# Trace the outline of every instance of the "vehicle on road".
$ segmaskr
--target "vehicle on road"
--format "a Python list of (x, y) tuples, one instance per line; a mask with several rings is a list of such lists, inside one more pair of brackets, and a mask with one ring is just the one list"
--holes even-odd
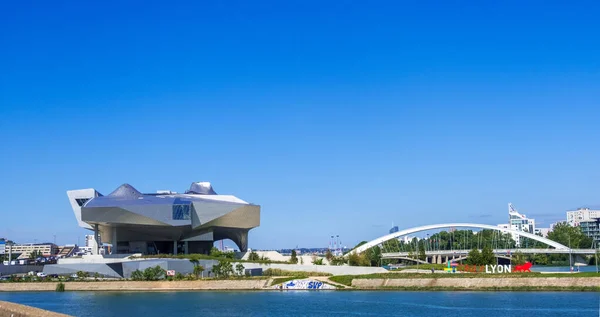
[(47, 277), (47, 274), (43, 272), (40, 272), (36, 274), (38, 275), (36, 276), (41, 277)]

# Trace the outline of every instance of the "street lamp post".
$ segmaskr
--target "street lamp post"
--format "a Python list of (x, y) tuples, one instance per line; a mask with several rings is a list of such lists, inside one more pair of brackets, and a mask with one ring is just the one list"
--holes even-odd
[(569, 268), (571, 272), (573, 272), (572, 265), (572, 250), (570, 242), (570, 234), (568, 235), (569, 251)]

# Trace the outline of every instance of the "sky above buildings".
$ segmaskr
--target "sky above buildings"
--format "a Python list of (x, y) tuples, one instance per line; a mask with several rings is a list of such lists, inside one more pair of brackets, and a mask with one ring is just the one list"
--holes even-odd
[(565, 218), (565, 210), (588, 204), (599, 204), (600, 41), (598, 37), (600, 6), (592, 1), (569, 5), (562, 1), (506, 1), (501, 3), (398, 1), (382, 2), (262, 1), (192, 2), (8, 2), (0, 4), (0, 194), (0, 235), (21, 242), (52, 241), (55, 234), (58, 244), (83, 242), (85, 230), (78, 228), (65, 191), (93, 187), (105, 195), (126, 181), (144, 193), (164, 189), (182, 192), (194, 181), (210, 181), (218, 193), (234, 195), (262, 206), (261, 226), (250, 233), (250, 248), (326, 247), (330, 235), (339, 235), (348, 246), (386, 233), (393, 223), (401, 228), (454, 221), (494, 224), (506, 222), (508, 201), (543, 227)]

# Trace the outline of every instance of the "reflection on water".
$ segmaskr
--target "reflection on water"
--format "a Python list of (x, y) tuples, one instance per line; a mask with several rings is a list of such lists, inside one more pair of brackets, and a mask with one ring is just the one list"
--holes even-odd
[(525, 316), (529, 317), (548, 316), (599, 316), (600, 293), (568, 292), (408, 292), (386, 291), (251, 291), (247, 292), (156, 292), (134, 293), (92, 292), (0, 293), (0, 300), (7, 300), (81, 317), (128, 316), (141, 316), (145, 317), (164, 316), (308, 316), (314, 315), (331, 316), (442, 316), (446, 317), (453, 316)]

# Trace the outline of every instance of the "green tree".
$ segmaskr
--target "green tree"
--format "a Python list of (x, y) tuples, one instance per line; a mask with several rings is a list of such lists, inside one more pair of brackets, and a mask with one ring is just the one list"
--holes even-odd
[(593, 244), (593, 239), (584, 235), (580, 227), (575, 227), (571, 226), (566, 222), (560, 222), (555, 225), (552, 231), (548, 233), (548, 239), (555, 241), (569, 247), (574, 248), (590, 248)]
[(495, 264), (496, 262), (496, 258), (491, 247), (486, 245), (487, 246), (484, 246), (481, 252), (481, 264), (479, 265)]
[(367, 257), (365, 253), (365, 252), (359, 254), (355, 252), (352, 252), (347, 255), (348, 260), (348, 264), (351, 266), (370, 266), (371, 262)]
[(535, 255), (533, 258), (533, 263), (539, 265), (547, 265), (549, 264), (549, 260), (547, 255), (545, 254), (535, 254)]
[(418, 259), (424, 261), (426, 260), (427, 256), (426, 257), (425, 247), (424, 243), (419, 243), (419, 248)]
[(387, 253), (400, 252), (400, 242), (396, 239), (392, 239), (382, 243), (382, 249), (384, 253)]
[(290, 263), (295, 264), (299, 263), (298, 262), (298, 260), (297, 255), (295, 250), (292, 250), (290, 259)]
[(245, 268), (242, 263), (238, 263), (235, 268), (237, 275), (242, 276), (244, 275), (244, 270)]
[(234, 273), (233, 266), (230, 261), (220, 260), (217, 264), (213, 266), (212, 270), (214, 274), (218, 277), (223, 278), (228, 278)]
[(381, 256), (382, 258), (381, 249), (379, 246), (375, 246), (363, 252), (369, 260), (370, 266), (379, 266), (381, 262)]
[(525, 263), (526, 261), (526, 259), (523, 253), (519, 251), (515, 252), (512, 255), (511, 263), (514, 265), (520, 265)]
[(468, 264), (473, 265), (481, 265), (482, 262), (481, 255), (480, 251), (476, 248), (473, 248), (468, 254), (466, 261)]
[(331, 251), (331, 250), (328, 249), (326, 252), (325, 257), (328, 261), (331, 261), (332, 257), (333, 259), (333, 255)]
[(199, 265), (195, 265), (193, 269), (193, 273), (196, 277), (196, 278), (200, 277), (205, 269), (204, 267), (198, 264)]
[(221, 255), (221, 251), (217, 248), (213, 246), (210, 251), (209, 254), (210, 256), (215, 257), (220, 257)]

